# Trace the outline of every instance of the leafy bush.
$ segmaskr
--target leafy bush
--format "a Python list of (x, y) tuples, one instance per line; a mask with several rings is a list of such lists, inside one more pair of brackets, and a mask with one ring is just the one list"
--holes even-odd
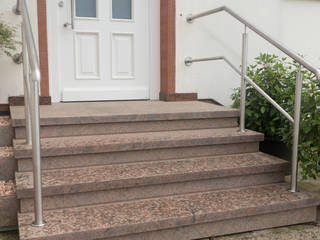
[[(299, 158), (301, 169), (302, 177), (306, 178), (310, 177), (315, 178), (320, 177), (320, 83), (313, 74), (302, 68), (303, 78), (302, 104), (301, 113), (301, 121), (299, 151)], [(295, 88), (296, 82), (296, 76), (298, 69), (298, 64), (294, 62), (289, 61), (285, 58), (281, 58), (275, 55), (267, 54), (261, 54), (256, 59), (256, 63), (248, 67), (247, 75), (292, 116), (294, 116)], [(284, 142), (291, 147), (293, 138), (293, 127), (291, 123), (263, 97), (252, 87), (248, 84), (247, 88), (246, 115), (246, 128), (264, 133), (267, 139)], [(240, 102), (240, 89), (236, 89), (232, 97), (234, 102), (233, 107), (239, 108)]]
[(0, 21), (0, 51), (11, 57), (13, 51), (16, 51), (16, 44), (19, 43), (15, 40), (15, 36), (16, 32), (15, 28), (8, 25)]

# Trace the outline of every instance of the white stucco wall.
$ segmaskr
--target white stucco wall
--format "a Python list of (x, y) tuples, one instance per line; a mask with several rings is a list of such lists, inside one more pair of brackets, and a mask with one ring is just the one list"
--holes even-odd
[[(177, 40), (176, 52), (177, 56), (176, 63), (177, 67), (176, 76), (176, 88), (177, 92), (199, 92), (199, 98), (212, 98), (226, 105), (230, 105), (232, 101), (230, 97), (232, 90), (240, 85), (240, 78), (227, 65), (221, 62), (194, 63), (191, 68), (184, 65), (184, 60), (186, 56), (197, 57), (206, 57), (224, 55), (228, 57), (236, 66), (240, 66), (241, 60), (241, 38), (243, 30), (243, 25), (238, 23), (235, 19), (225, 13), (221, 13), (198, 20), (191, 24), (186, 23), (185, 18), (190, 13), (196, 13), (225, 5), (230, 7), (251, 22), (279, 40), (298, 53), (303, 54), (308, 61), (320, 67), (320, 31), (318, 31), (320, 20), (320, 1), (316, 0), (243, 0), (239, 1), (233, 0), (177, 0), (176, 16), (176, 36)], [(249, 30), (249, 64), (253, 62), (254, 58), (261, 52), (279, 53), (275, 48), (260, 38), (254, 33)]]
[[(23, 94), (22, 66), (14, 63), (11, 58), (8, 58), (5, 54), (1, 54), (0, 57), (0, 104), (4, 104), (8, 102), (8, 96), (17, 96)], [(14, 14), (12, 10), (16, 4), (16, 0), (1, 0), (0, 5), (0, 19), (5, 22), (17, 28), (17, 38), (20, 42), (20, 27), (21, 17)], [(36, 0), (28, 0), (30, 15), (31, 20), (34, 31), (35, 37), (36, 42), (37, 40), (37, 15)], [(17, 52), (21, 51), (20, 47)]]

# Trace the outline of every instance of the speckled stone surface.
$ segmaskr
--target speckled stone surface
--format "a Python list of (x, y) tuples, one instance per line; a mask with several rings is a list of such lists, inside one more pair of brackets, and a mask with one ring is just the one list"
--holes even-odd
[[(43, 172), (42, 176), (43, 184), (43, 192), (44, 196), (83, 192), (98, 191), (111, 189), (135, 187), (139, 186), (191, 181), (195, 180), (215, 178), (226, 178), (234, 176), (273, 172), (285, 172), (288, 166), (287, 162), (262, 153), (254, 153), (250, 154), (244, 154), (188, 159), (142, 163), (128, 164), (122, 164), (70, 169), (48, 170)], [(18, 198), (29, 198), (33, 196), (33, 176), (32, 172), (16, 173), (17, 194)]]
[[(109, 123), (87, 124), (62, 125), (54, 126), (41, 126), (41, 138), (52, 137), (77, 136), (97, 135), (110, 134), (126, 133), (147, 132), (170, 131), (179, 130), (201, 129), (212, 128), (229, 128), (238, 126), (238, 117), (228, 118), (223, 118), (201, 119), (178, 120), (162, 121), (153, 121), (117, 123)], [(20, 139), (25, 137), (25, 128), (17, 127), (15, 130), (15, 138)]]
[(49, 240), (56, 239), (93, 239), (108, 238), (137, 233), (187, 226), (197, 224), (206, 223), (270, 213), (311, 207), (319, 204), (319, 199), (314, 197), (312, 194), (302, 192), (293, 194), (288, 192), (288, 185), (273, 185), (202, 193), (142, 200), (131, 202), (100, 205), (88, 207), (73, 208), (61, 210), (46, 211), (44, 217), (47, 223), (43, 228), (35, 228), (30, 225), (33, 219), (33, 214), (19, 214), (19, 228), (21, 240), (30, 239), (45, 239)]
[[(100, 204), (125, 202), (129, 201), (159, 197), (193, 193), (235, 188), (244, 187), (255, 186), (278, 183), (282, 183), (284, 178), (284, 172), (272, 172), (270, 173), (259, 173), (252, 175), (244, 175), (221, 178), (215, 178), (195, 180), (183, 182), (176, 182), (163, 184), (136, 186), (137, 187), (121, 188), (108, 190), (89, 192), (80, 192), (68, 194), (49, 196), (45, 196), (43, 199), (43, 207), (47, 210), (94, 205)], [(20, 210), (22, 213), (27, 212), (33, 212), (34, 208), (34, 203), (33, 198), (24, 198), (20, 200)]]
[[(146, 162), (164, 160), (188, 158), (195, 157), (212, 156), (227, 155), (241, 153), (251, 153), (259, 151), (259, 142), (250, 142), (246, 143), (241, 143), (227, 144), (203, 146), (158, 149), (134, 151), (114, 152), (104, 153), (86, 154), (78, 155), (62, 156), (42, 157), (42, 169), (58, 169), (82, 167), (95, 166), (125, 163)], [(32, 171), (32, 160), (29, 158), (25, 159), (18, 159), (18, 171)]]
[(12, 145), (13, 134), (13, 130), (11, 124), (11, 119), (7, 116), (3, 116), (5, 117), (0, 116), (0, 147), (8, 146)]
[[(195, 146), (200, 146), (220, 144), (246, 142), (255, 142), (262, 141), (264, 137), (263, 134), (247, 130), (245, 133), (240, 133), (237, 128), (227, 128), (223, 129), (212, 129), (190, 130), (180, 131), (158, 132), (138, 133), (106, 135), (71, 137), (55, 138), (46, 138), (41, 140), (41, 153), (43, 157), (50, 156), (56, 156), (71, 155), (91, 153), (130, 151), (153, 149), (173, 148)], [(24, 144), (24, 140), (14, 140), (14, 152), (16, 158), (26, 158), (31, 157), (31, 147)]]
[(14, 174), (17, 169), (17, 162), (14, 158), (13, 149), (12, 147), (0, 147), (0, 181), (5, 181), (14, 179)]
[[(41, 125), (79, 124), (88, 123), (94, 123), (144, 121), (151, 121), (183, 119), (197, 119), (229, 117), (235, 117), (239, 116), (239, 111), (234, 109), (197, 101), (183, 102), (144, 101), (127, 101), (122, 102), (97, 102), (75, 103), (56, 103), (49, 106), (41, 106), (40, 110), (41, 116)], [(10, 110), (14, 128), (15, 127), (25, 125), (23, 107), (10, 106)]]

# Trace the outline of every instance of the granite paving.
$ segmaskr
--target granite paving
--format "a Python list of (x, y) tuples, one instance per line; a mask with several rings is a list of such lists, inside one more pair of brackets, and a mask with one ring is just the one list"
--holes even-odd
[[(183, 119), (199, 119), (221, 117), (235, 117), (239, 116), (239, 111), (231, 108), (216, 105), (197, 101), (179, 102), (147, 101), (122, 101), (118, 102), (96, 102), (74, 103), (55, 103), (49, 106), (40, 106), (41, 121), (41, 125), (79, 124), (90, 123), (122, 122), (141, 121), (151, 121)], [(23, 107), (15, 106), (11, 106), (10, 108), (13, 125), (15, 127), (25, 125)]]
[[(202, 179), (227, 177), (281, 171), (285, 171), (288, 165), (287, 162), (263, 153), (249, 153), (247, 154), (242, 154), (219, 156), (174, 160), (151, 162), (127, 164), (121, 164), (79, 168), (52, 170), (43, 171), (42, 177), (44, 194), (59, 194), (83, 191), (93, 191), (120, 188), (135, 187), (140, 185), (157, 184), (197, 180)], [(23, 191), (23, 196), (32, 196), (33, 184), (33, 176), (32, 172), (17, 172), (16, 175), (18, 198), (22, 197), (20, 191)]]
[(102, 205), (57, 210), (45, 211), (44, 216), (47, 223), (43, 228), (35, 228), (29, 225), (33, 220), (33, 214), (19, 214), (19, 226), (20, 236), (21, 240), (30, 239), (60, 239), (72, 236), (72, 239), (96, 239), (116, 236), (140, 232), (171, 228), (234, 218), (281, 211), (306, 207), (316, 206), (320, 203), (319, 199), (310, 193), (302, 192), (292, 194), (288, 192), (288, 187), (285, 183), (265, 186), (244, 188), (230, 190), (218, 191), (142, 200), (132, 202), (108, 204)]
[[(57, 156), (81, 154), (92, 153), (130, 151), (153, 149), (157, 149), (181, 147), (202, 146), (218, 144), (222, 144), (252, 142), (262, 141), (264, 137), (263, 134), (248, 130), (244, 133), (239, 132), (237, 128), (223, 128), (219, 129), (211, 129), (189, 130), (178, 131), (158, 132), (136, 133), (109, 135), (84, 136), (72, 137), (48, 138), (41, 139), (42, 157), (53, 156)], [(25, 145), (23, 140), (14, 140), (14, 149), (16, 158), (31, 158), (31, 146)]]

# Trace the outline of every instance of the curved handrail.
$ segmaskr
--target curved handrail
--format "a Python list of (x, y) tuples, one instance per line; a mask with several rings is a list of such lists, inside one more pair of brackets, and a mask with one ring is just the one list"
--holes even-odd
[(227, 6), (223, 6), (214, 9), (197, 14), (191, 14), (187, 16), (187, 22), (191, 23), (196, 19), (214, 14), (220, 12), (224, 11), (228, 13), (240, 22), (267, 41), (274, 46), (289, 56), (297, 62), (302, 65), (307, 69), (314, 73), (317, 79), (320, 80), (320, 70), (316, 67), (309, 63), (297, 54), (292, 51), (287, 47), (283, 44), (276, 40), (268, 34), (261, 30), (257, 27), (252, 24), (244, 18), (238, 14), (228, 7)]
[(31, 145), (32, 147), (33, 171), (34, 193), (34, 210), (35, 220), (32, 226), (40, 227), (44, 226), (43, 215), (42, 192), (41, 163), (40, 129), (39, 93), (41, 77), (41, 72), (38, 58), (38, 54), (33, 34), (28, 10), (26, 0), (17, 0), (17, 6), (15, 11), (17, 14), (21, 13), (22, 17), (22, 22), (21, 26), (22, 32), (23, 66), (24, 84), (25, 110), (26, 124), (26, 144)]
[(34, 39), (28, 10), (26, 2), (26, 0), (18, 0), (17, 5), (17, 12), (21, 12), (22, 16), (23, 28), (24, 35), (26, 42), (25, 41), (28, 50), (29, 62), (31, 73), (31, 80), (40, 82), (41, 80), (41, 74), (37, 50)]

